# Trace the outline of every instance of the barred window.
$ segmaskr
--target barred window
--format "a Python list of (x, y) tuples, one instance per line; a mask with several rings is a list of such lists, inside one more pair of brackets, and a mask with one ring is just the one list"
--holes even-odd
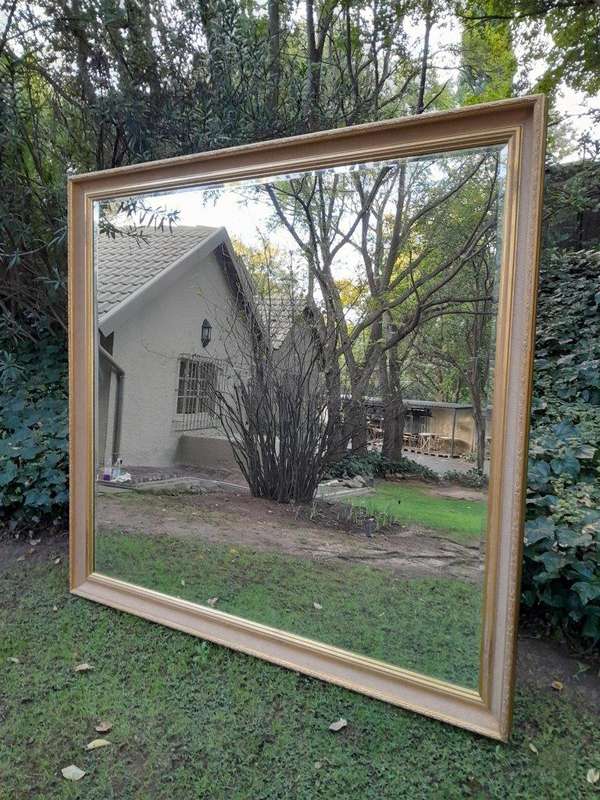
[(218, 368), (216, 364), (208, 360), (185, 357), (180, 357), (179, 362), (178, 384), (176, 410), (177, 414), (191, 415), (208, 414), (212, 416), (215, 412), (215, 395), (218, 377)]

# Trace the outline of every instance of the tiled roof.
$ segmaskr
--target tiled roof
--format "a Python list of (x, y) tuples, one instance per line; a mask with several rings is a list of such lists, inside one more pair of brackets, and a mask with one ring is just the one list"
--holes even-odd
[(203, 226), (192, 227), (176, 226), (170, 230), (144, 230), (144, 241), (126, 236), (113, 238), (100, 234), (96, 240), (96, 260), (97, 304), (99, 319), (141, 287), (215, 232), (218, 228)]
[(272, 345), (275, 350), (279, 349), (295, 324), (304, 320), (307, 308), (306, 302), (301, 302), (299, 298), (274, 296), (267, 299), (261, 308), (264, 327), (268, 332)]

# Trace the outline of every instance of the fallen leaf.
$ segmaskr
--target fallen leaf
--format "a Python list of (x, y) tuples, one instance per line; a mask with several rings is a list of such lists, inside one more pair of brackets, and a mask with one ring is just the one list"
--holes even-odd
[(99, 738), (89, 742), (84, 748), (89, 751), (97, 749), (111, 745), (111, 742), (108, 740)]
[(17, 657), (8, 657), (8, 661), (15, 664), (19, 664), (21, 663), (19, 658)]
[(587, 773), (586, 778), (587, 782), (593, 785), (600, 781), (600, 769), (590, 768)]
[(37, 538), (39, 539), (35, 539), (31, 540), (30, 544), (33, 546), (35, 546), (41, 542), (41, 539)]
[(319, 769), (323, 766), (322, 762), (318, 761), (314, 763), (314, 768), (318, 770)]
[(71, 781), (78, 781), (86, 775), (86, 772), (82, 770), (75, 765), (71, 765), (62, 769), (61, 771), (64, 778)]
[(111, 731), (113, 727), (112, 723), (108, 721), (100, 721), (95, 727), (95, 731), (102, 734), (107, 733)]
[(25, 560), (25, 556), (21, 555), (23, 556), (19, 556), (16, 560), (18, 562), (23, 562)]
[(533, 743), (529, 743), (529, 748), (534, 754), (538, 755), (539, 753), (538, 749), (537, 748)]
[(54, 613), (58, 611), (58, 608), (55, 604), (52, 609)]
[(77, 665), (73, 668), (75, 672), (80, 673), (90, 671), (94, 669), (94, 667), (88, 663), (85, 662)]
[(320, 610), (322, 609), (322, 605), (317, 602), (313, 602), (313, 606), (316, 610)]
[(62, 558), (58, 557), (54, 559), (53, 563), (56, 565), (60, 564), (61, 563), (61, 559)]
[(564, 688), (564, 684), (561, 681), (557, 680), (553, 680), (551, 684), (551, 687), (557, 691), (561, 692)]
[(219, 597), (212, 597), (207, 600), (207, 604), (210, 606), (214, 608), (216, 605), (219, 599)]
[(181, 586), (185, 586), (185, 579), (182, 578), (180, 582), (181, 582)]
[(337, 732), (341, 730), (347, 726), (347, 720), (341, 717), (340, 719), (330, 724), (329, 730), (333, 732)]

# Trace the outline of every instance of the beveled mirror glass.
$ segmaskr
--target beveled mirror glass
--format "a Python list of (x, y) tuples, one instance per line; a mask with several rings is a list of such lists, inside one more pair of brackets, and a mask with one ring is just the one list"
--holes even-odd
[[(399, 121), (197, 157), (196, 174), (189, 174), (190, 159), (147, 166), (137, 182), (135, 168), (72, 181), (71, 193), (88, 188), (83, 203), (84, 230), (72, 228), (72, 254), (80, 237), (86, 275), (84, 335), (87, 342), (88, 461), (84, 579), (72, 587), (82, 594), (497, 737), (508, 735), (527, 412), (537, 237), (542, 100), (532, 99), (454, 113), (456, 135), (446, 130), (454, 115), (426, 115), (422, 131)], [(495, 127), (493, 108), (511, 117)], [(73, 558), (84, 539), (73, 532)], [(346, 135), (355, 152), (339, 152)], [(384, 149), (376, 133), (393, 134)]]

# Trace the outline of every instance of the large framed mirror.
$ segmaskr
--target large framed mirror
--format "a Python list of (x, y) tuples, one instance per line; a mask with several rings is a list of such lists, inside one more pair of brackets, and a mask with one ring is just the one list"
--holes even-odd
[(71, 589), (88, 598), (492, 737), (506, 739), (510, 730), (529, 410), (545, 123), (544, 98), (539, 96), (286, 139), (73, 177), (70, 186)]

